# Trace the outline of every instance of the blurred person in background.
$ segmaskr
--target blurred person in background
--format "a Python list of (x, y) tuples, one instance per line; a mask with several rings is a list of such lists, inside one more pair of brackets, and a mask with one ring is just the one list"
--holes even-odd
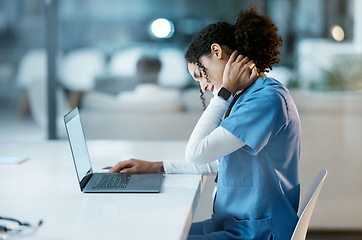
[(181, 109), (180, 98), (180, 91), (175, 88), (166, 88), (158, 85), (159, 75), (162, 65), (160, 60), (157, 56), (149, 55), (144, 55), (137, 61), (135, 81), (137, 85), (132, 91), (126, 91), (120, 92), (117, 96), (118, 103), (134, 111), (177, 111)]

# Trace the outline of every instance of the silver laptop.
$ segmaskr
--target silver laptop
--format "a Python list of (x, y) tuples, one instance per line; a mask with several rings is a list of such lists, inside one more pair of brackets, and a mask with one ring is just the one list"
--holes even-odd
[(163, 173), (147, 174), (133, 174), (111, 173), (93, 173), (88, 151), (85, 137), (78, 109), (77, 107), (64, 116), (65, 125), (76, 171), (81, 191), (87, 193), (157, 193), (161, 191), (163, 179)]

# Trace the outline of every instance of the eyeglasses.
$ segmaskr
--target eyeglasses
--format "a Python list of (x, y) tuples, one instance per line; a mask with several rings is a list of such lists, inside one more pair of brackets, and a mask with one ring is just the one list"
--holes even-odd
[(34, 234), (43, 223), (43, 220), (40, 220), (36, 225), (25, 222), (20, 221), (16, 219), (7, 217), (1, 217), (0, 215), (0, 240), (4, 240), (8, 237), (6, 236), (19, 235), (29, 235)]

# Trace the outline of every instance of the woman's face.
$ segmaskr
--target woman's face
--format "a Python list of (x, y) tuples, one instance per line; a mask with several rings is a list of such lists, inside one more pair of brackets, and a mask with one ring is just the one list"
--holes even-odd
[(191, 75), (195, 81), (199, 82), (201, 88), (203, 92), (210, 91), (214, 93), (222, 86), (223, 80), (223, 74), (225, 66), (230, 56), (229, 51), (227, 51), (218, 45), (214, 47), (214, 49), (212, 45), (212, 50), (210, 54), (205, 56), (200, 57), (199, 61), (202, 67), (200, 67), (195, 63), (188, 63), (188, 70)]

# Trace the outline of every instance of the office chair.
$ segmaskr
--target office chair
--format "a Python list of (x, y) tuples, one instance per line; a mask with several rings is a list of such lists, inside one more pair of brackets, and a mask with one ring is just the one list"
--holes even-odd
[(28, 87), (36, 81), (46, 82), (47, 77), (46, 60), (47, 62), (46, 54), (46, 50), (42, 48), (43, 49), (31, 49), (24, 54), (20, 60), (18, 68), (16, 75), (16, 81), (17, 87), (21, 88), (23, 92), (22, 94), (20, 103), (18, 107), (18, 114), (21, 118), (25, 117), (25, 116), (29, 109), (29, 98)]
[(105, 58), (103, 53), (99, 49), (93, 48), (84, 48), (71, 51), (64, 56), (61, 62), (59, 74), (59, 79), (63, 87), (69, 91), (68, 97), (71, 108), (75, 107), (79, 105), (83, 94), (93, 90), (97, 76), (103, 74), (105, 67)]
[(293, 234), (291, 240), (305, 240), (309, 224), (314, 207), (327, 174), (327, 170), (322, 169), (314, 178), (308, 187), (304, 191), (301, 197), (299, 207), (297, 214), (299, 216), (299, 220), (296, 226)]

